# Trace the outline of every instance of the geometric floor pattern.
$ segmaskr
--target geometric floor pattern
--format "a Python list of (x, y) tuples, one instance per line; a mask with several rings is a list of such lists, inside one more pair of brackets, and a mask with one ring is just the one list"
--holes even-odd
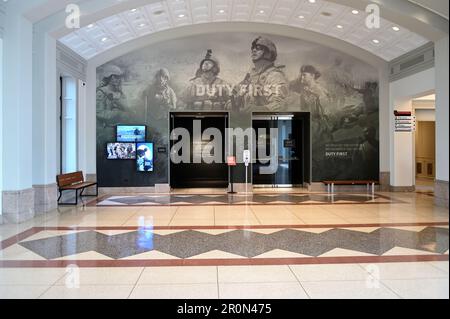
[(195, 206), (208, 205), (262, 205), (266, 204), (271, 205), (301, 205), (324, 204), (372, 204), (393, 203), (393, 200), (386, 196), (375, 194), (316, 194), (305, 193), (301, 194), (264, 194), (242, 195), (219, 194), (215, 195), (188, 195), (175, 194), (169, 195), (150, 195), (128, 196), (107, 196), (91, 204), (94, 206), (166, 206), (170, 205), (174, 206), (197, 205)]
[(53, 260), (64, 257), (91, 252), (95, 252), (114, 260), (118, 260), (135, 256), (138, 260), (141, 255), (155, 250), (165, 256), (186, 259), (207, 254), (213, 252), (245, 258), (254, 258), (275, 251), (279, 251), (279, 257), (296, 255), (306, 257), (316, 257), (323, 256), (332, 251), (351, 251), (356, 255), (365, 255), (382, 256), (397, 249), (411, 250), (416, 253), (433, 254), (443, 255), (449, 251), (449, 227), (434, 227), (406, 228), (381, 227), (370, 229), (361, 228), (301, 229), (274, 229), (265, 232), (255, 229), (245, 230), (241, 229), (229, 230), (222, 230), (216, 233), (200, 230), (181, 230), (165, 233), (143, 228), (132, 231), (110, 235), (97, 231), (82, 231), (32, 240), (24, 240), (17, 244), (46, 260)]

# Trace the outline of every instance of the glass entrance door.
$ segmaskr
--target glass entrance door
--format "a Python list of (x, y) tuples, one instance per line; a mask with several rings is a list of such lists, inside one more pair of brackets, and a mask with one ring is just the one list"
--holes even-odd
[(303, 150), (302, 132), (303, 128), (302, 120), (297, 118), (293, 115), (255, 115), (253, 118), (253, 127), (257, 135), (256, 145), (256, 162), (253, 166), (253, 184), (258, 186), (277, 187), (289, 187), (303, 185), (304, 181), (304, 174), (302, 158)]

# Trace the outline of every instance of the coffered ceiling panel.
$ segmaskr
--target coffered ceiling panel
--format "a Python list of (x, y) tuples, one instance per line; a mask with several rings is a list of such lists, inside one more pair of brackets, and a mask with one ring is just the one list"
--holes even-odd
[(286, 25), (316, 32), (343, 40), (370, 52), (387, 61), (392, 60), (427, 43), (428, 40), (402, 27), (398, 26), (393, 22), (382, 19), (380, 28), (369, 29), (366, 25), (366, 13), (356, 11), (352, 8), (322, 0), (165, 0), (123, 12), (96, 22), (73, 32), (59, 39), (64, 44), (85, 58), (89, 59), (111, 48), (143, 36), (160, 31), (181, 26), (214, 22), (253, 22)]

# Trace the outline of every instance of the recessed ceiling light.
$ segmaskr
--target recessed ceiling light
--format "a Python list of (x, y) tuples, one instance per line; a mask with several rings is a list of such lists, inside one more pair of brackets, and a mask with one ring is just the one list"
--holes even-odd
[(352, 14), (356, 15), (360, 13), (359, 12), (358, 10), (352, 10)]
[(137, 10), (138, 9), (134, 8), (129, 11), (133, 12), (136, 12)]
[(304, 19), (305, 18), (302, 14), (301, 16), (300, 14), (299, 19)]
[(139, 27), (143, 27), (147, 25), (145, 23), (141, 23), (140, 25), (139, 23)]
[(393, 30), (397, 32), (398, 31), (400, 31), (400, 28), (396, 26), (392, 27)]
[(219, 9), (219, 13), (225, 13), (225, 10), (221, 9), (220, 11)]
[(375, 39), (373, 39), (372, 42), (376, 44), (379, 44), (381, 42), (379, 40)]
[(311, 3), (315, 3), (317, 1), (315, 0), (308, 0), (310, 4)]
[(178, 16), (179, 18), (183, 18), (186, 16), (183, 14), (179, 14)]
[(109, 38), (105, 37), (101, 39), (102, 42), (106, 42), (108, 39)]
[(340, 25), (335, 26), (339, 29), (343, 29), (343, 27), (344, 26)]
[(92, 24), (90, 24), (86, 27), (91, 28), (95, 26)]
[(264, 14), (266, 12), (264, 10), (260, 10), (259, 12), (260, 14)]

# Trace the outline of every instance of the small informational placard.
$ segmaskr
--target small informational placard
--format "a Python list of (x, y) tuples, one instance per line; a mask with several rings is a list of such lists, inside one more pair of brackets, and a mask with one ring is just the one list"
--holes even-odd
[(158, 153), (162, 153), (163, 154), (167, 153), (167, 147), (158, 147)]
[(408, 111), (394, 111), (395, 121), (395, 132), (412, 132), (416, 130), (416, 117), (412, 115), (412, 113)]
[(234, 156), (228, 156), (227, 158), (227, 162), (228, 166), (237, 166), (236, 159), (236, 157)]
[(243, 161), (244, 159), (245, 166), (249, 166), (251, 159), (251, 154), (249, 150), (244, 150), (243, 157)]
[(296, 146), (295, 140), (289, 139), (285, 140), (284, 141), (284, 148), (295, 148)]

